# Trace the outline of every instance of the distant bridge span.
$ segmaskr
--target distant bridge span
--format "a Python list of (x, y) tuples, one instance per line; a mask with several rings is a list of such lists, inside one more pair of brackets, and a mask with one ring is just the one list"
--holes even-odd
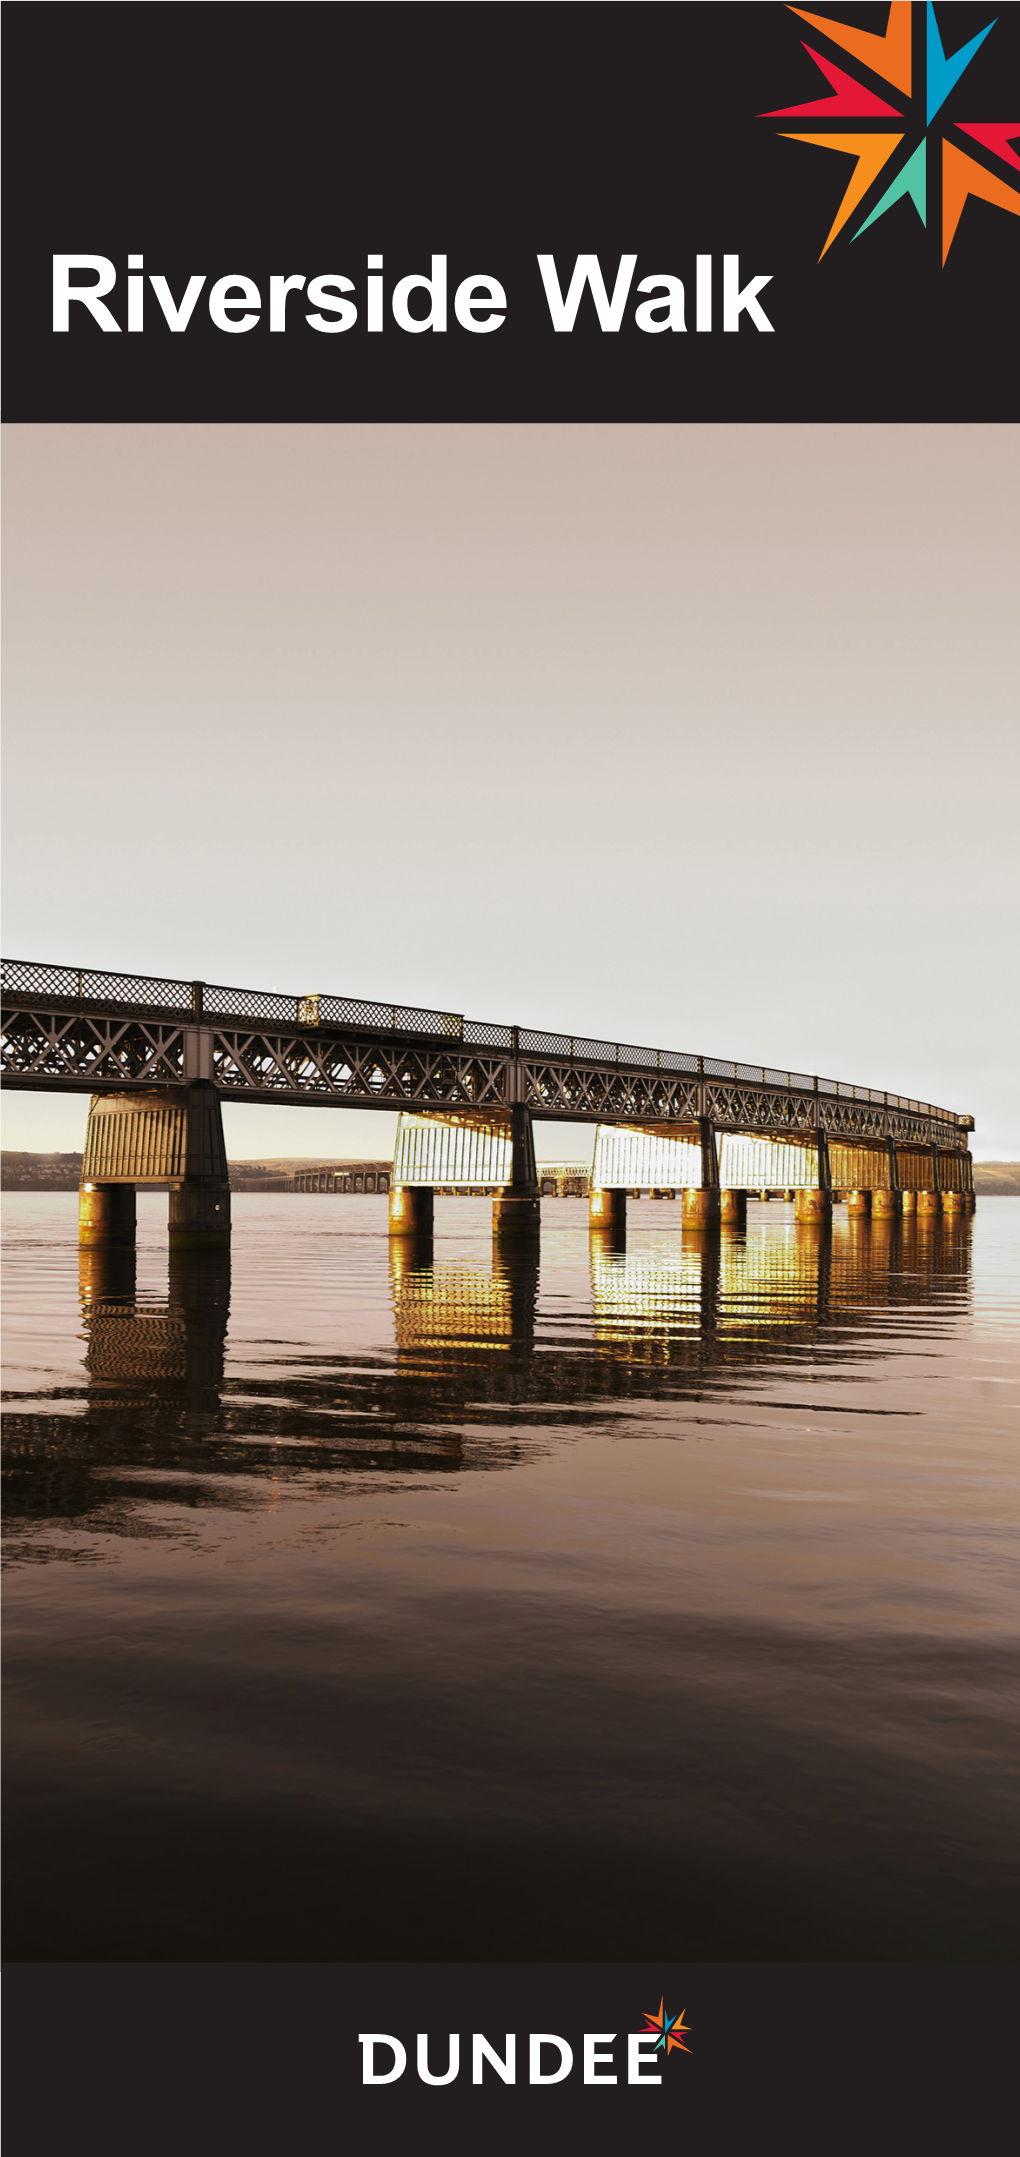
[[(895, 1190), (897, 1148), (965, 1158), (974, 1118), (886, 1090), (704, 1055), (531, 1030), (445, 1012), (310, 993), (300, 996), (22, 961), (3, 961), (0, 1065), (5, 1085), (28, 1090), (88, 1093), (93, 1100), (90, 1122), (106, 1135), (86, 1148), (85, 1177), (98, 1187), (163, 1179), (191, 1186), (197, 1228), (199, 1183), (220, 1184), (226, 1175), (219, 1107), (222, 1100), (387, 1110), (475, 1127), (501, 1126), (508, 1144), (507, 1207), (538, 1206), (531, 1123), (560, 1119), (670, 1136), (700, 1150), (700, 1188), (719, 1183), (714, 1133), (740, 1133), (793, 1144), (812, 1156), (815, 1212), (829, 1183), (824, 1150), (835, 1141), (887, 1157)], [(617, 1150), (621, 1185), (636, 1181)], [(444, 1181), (420, 1171), (407, 1186)]]

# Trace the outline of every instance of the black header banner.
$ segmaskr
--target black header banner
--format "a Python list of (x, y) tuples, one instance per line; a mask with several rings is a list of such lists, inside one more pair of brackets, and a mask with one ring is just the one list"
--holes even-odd
[(1016, 414), (1020, 158), (1010, 121), (1020, 89), (1020, 9), (989, 18), (974, 6), (845, 5), (825, 14), (769, 4), (644, 5), (513, 6), (97, 5), (7, 8), (6, 417), (11, 421), (1008, 420)]

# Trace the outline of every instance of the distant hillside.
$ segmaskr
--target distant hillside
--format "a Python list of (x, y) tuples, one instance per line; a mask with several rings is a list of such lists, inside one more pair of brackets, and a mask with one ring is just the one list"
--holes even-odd
[(1020, 1196), (1020, 1162), (975, 1162), (973, 1171), (975, 1193), (982, 1196), (995, 1195)]
[(40, 1153), (4, 1150), (0, 1156), (0, 1187), (4, 1190), (77, 1190), (81, 1179), (82, 1153)]
[[(0, 1188), (8, 1191), (31, 1190), (77, 1190), (81, 1181), (82, 1153), (45, 1153), (5, 1150), (0, 1155)], [(357, 1161), (295, 1157), (281, 1157), (254, 1161), (231, 1161), (230, 1180), (235, 1189), (287, 1188), (296, 1171), (322, 1167), (347, 1169), (353, 1167), (390, 1170), (392, 1160), (364, 1162), (360, 1157)], [(151, 1187), (165, 1190), (166, 1184)]]

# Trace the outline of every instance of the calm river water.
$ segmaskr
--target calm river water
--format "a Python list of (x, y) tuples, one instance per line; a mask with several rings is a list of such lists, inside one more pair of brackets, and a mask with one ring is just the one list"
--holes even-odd
[(1016, 1541), (1020, 1423), (1020, 1201), (989, 1199), (971, 1221), (798, 1229), (785, 1205), (751, 1205), (747, 1236), (682, 1237), (678, 1205), (632, 1201), (625, 1247), (590, 1248), (584, 1201), (545, 1201), (540, 1257), (494, 1258), (487, 1200), (438, 1200), (432, 1253), (388, 1246), (384, 1198), (237, 1196), (231, 1262), (167, 1262), (165, 1196), (139, 1195), (138, 1260), (78, 1259), (74, 1194), (25, 1194), (6, 1199), (8, 1951), (39, 1958), (916, 1958), (1015, 1954), (1020, 1936), (1020, 1613)]

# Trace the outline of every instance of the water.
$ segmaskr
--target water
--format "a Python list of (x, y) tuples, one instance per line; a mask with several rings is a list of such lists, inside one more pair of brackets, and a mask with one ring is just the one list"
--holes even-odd
[(545, 1202), (540, 1258), (494, 1261), (487, 1201), (437, 1200), (433, 1255), (387, 1245), (385, 1199), (237, 1196), (231, 1264), (167, 1262), (165, 1197), (140, 1194), (138, 1258), (78, 1261), (74, 1194), (24, 1194), (6, 1201), (9, 1953), (38, 1958), (919, 1958), (1015, 1954), (1020, 1913), (1016, 1523), (1020, 1376), (1020, 1201), (987, 1200), (973, 1220), (796, 1229), (789, 1207), (751, 1205), (747, 1237), (681, 1237), (678, 1206), (632, 1200), (625, 1248), (590, 1248), (583, 1201)]

